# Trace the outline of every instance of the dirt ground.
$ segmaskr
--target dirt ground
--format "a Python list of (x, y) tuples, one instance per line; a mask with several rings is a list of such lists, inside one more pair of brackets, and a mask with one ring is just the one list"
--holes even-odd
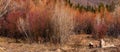
[(81, 34), (83, 35), (71, 35), (69, 39), (66, 44), (62, 45), (56, 45), (48, 43), (44, 43), (40, 44), (36, 43), (28, 44), (30, 43), (22, 43), (24, 42), (19, 43), (15, 43), (15, 40), (13, 39), (8, 38), (4, 37), (0, 37), (0, 52), (120, 52), (120, 40), (118, 37), (117, 39), (113, 38), (105, 38), (104, 40), (108, 43), (114, 44), (116, 47), (102, 48), (97, 47), (90, 49), (89, 50), (88, 43), (91, 42), (92, 42), (97, 45), (99, 44), (99, 42), (96, 38), (96, 40), (92, 38), (91, 39), (91, 35), (87, 35)]

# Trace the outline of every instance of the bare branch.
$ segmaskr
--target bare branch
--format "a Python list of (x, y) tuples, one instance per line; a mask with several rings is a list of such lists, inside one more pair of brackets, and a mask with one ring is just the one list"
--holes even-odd
[(1, 17), (7, 13), (8, 11), (8, 9), (6, 8), (8, 8), (11, 1), (12, 0), (0, 0), (0, 17)]

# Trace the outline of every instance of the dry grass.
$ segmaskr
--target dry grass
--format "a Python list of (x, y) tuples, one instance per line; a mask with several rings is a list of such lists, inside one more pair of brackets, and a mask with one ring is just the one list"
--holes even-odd
[[(118, 52), (120, 49), (120, 47), (118, 46), (115, 48), (97, 48), (89, 49), (88, 44), (91, 40), (93, 42), (97, 44), (100, 42), (97, 40), (95, 40), (91, 38), (93, 36), (86, 34), (81, 34), (79, 35), (72, 35), (68, 38), (70, 39), (68, 43), (67, 41), (67, 44), (62, 45), (62, 46), (58, 44), (54, 45), (56, 44), (47, 43), (43, 44), (39, 44), (35, 43), (30, 44), (22, 42), (23, 43), (16, 43), (13, 41), (12, 40), (12, 39), (6, 38), (4, 37), (0, 38), (2, 41), (1, 43), (0, 41), (1, 48), (5, 48), (4, 51), (7, 52), (38, 52), (36, 51), (41, 52), (65, 52), (63, 51), (70, 52), (80, 52), (78, 51), (83, 52), (90, 52), (97, 51), (95, 52), (106, 51), (104, 52), (108, 51), (106, 52), (113, 51)], [(114, 43), (116, 45), (120, 45), (120, 44), (117, 43), (120, 43), (119, 39), (115, 39), (115, 37), (112, 42), (111, 39), (112, 38), (106, 38), (105, 41), (109, 43)], [(9, 39), (10, 42), (8, 42), (8, 39)], [(3, 41), (2, 39), (4, 39)]]

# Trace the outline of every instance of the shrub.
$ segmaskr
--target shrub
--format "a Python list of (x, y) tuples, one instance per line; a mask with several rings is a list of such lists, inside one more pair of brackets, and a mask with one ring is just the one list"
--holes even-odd
[[(73, 33), (72, 30), (73, 30), (73, 26), (75, 25), (73, 24), (73, 17), (74, 17), (74, 14), (71, 13), (72, 12), (71, 9), (68, 8), (64, 8), (64, 5), (61, 5), (59, 6), (56, 4), (56, 6), (55, 6), (55, 12), (52, 18), (51, 18), (51, 22), (53, 24), (52, 27), (55, 27), (53, 28), (53, 35), (52, 36), (53, 37), (53, 40), (55, 40), (58, 41), (58, 43), (60, 43), (63, 44), (66, 43), (67, 40), (68, 40), (69, 35)], [(61, 9), (60, 7), (62, 7)], [(64, 9), (63, 8), (64, 8)]]
[(75, 20), (75, 27), (74, 31), (79, 34), (85, 32), (83, 33), (92, 34), (93, 28), (94, 23), (93, 25), (94, 19), (94, 13), (88, 12), (83, 11), (85, 12), (80, 12), (76, 15)]
[(115, 38), (119, 37), (120, 31), (120, 27), (119, 29), (120, 23), (120, 19), (119, 21), (120, 17), (119, 19), (120, 14), (119, 16), (120, 10), (119, 12), (120, 8), (118, 5), (115, 9), (115, 11), (113, 13), (113, 18), (112, 23), (110, 23), (109, 27), (108, 25), (109, 28), (107, 33), (109, 33), (107, 34), (113, 37), (117, 37)]

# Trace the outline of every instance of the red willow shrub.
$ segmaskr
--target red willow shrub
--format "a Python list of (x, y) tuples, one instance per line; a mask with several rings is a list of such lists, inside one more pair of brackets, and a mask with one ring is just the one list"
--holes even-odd
[(120, 14), (119, 9), (120, 11), (119, 6), (117, 10), (116, 8), (113, 14), (112, 12), (112, 15), (108, 14), (110, 15), (107, 14), (108, 17), (109, 15), (109, 18), (107, 18), (108, 20), (107, 19), (108, 23), (107, 21), (108, 25), (108, 30), (107, 35), (110, 36), (115, 37), (115, 38), (119, 37), (120, 33), (120, 27), (119, 29), (120, 25), (120, 20), (119, 15), (120, 17), (119, 12)]
[(8, 34), (8, 36), (15, 36), (15, 38), (20, 38), (18, 36), (20, 35), (16, 35), (19, 34), (20, 30), (19, 32), (18, 26), (20, 24), (17, 24), (17, 22), (19, 19), (20, 18), (27, 18), (25, 16), (25, 12), (20, 10), (15, 10), (17, 11), (12, 11), (7, 14), (6, 21), (5, 29), (7, 30)]
[[(93, 24), (94, 26), (93, 22), (94, 23), (95, 14), (90, 12), (84, 12), (86, 11), (82, 12), (78, 12), (76, 15), (75, 20), (75, 31), (78, 33), (83, 33), (83, 32), (88, 34), (91, 34), (93, 30)], [(82, 31), (82, 32), (81, 32), (81, 31)]]
[[(22, 1), (15, 0), (17, 1), (12, 0), (9, 8), (7, 9), (11, 11), (7, 11), (9, 12), (3, 16), (5, 18), (1, 21), (5, 23), (2, 23), (2, 28), (4, 28), (0, 31), (6, 32), (4, 34), (9, 37), (20, 38), (18, 37), (22, 35), (20, 35), (21, 33), (19, 29), (18, 30), (18, 25), (20, 25), (16, 22), (18, 22), (19, 18), (24, 18), (25, 20), (26, 16), (26, 12), (28, 11), (28, 7), (27, 9), (27, 11), (25, 7), (27, 7), (26, 3), (26, 1), (24, 0), (25, 1), (20, 0)], [(3, 31), (3, 29), (4, 29), (4, 30)], [(22, 36), (22, 38), (23, 38), (23, 37)]]
[[(46, 5), (47, 3), (46, 2), (43, 4), (39, 3), (38, 2), (36, 6), (36, 4), (31, 2), (32, 5), (30, 6), (31, 8), (29, 12), (28, 13), (29, 18), (28, 16), (29, 24), (29, 25), (31, 33), (34, 37), (33, 39), (36, 41), (46, 41), (44, 42), (48, 41), (46, 42), (50, 41), (51, 35), (50, 36), (51, 32), (49, 31), (53, 31), (51, 29), (50, 18), (52, 17), (52, 13), (53, 9), (51, 8), (55, 5), (48, 4), (50, 5)], [(46, 4), (45, 5), (45, 3), (46, 3)]]
[[(95, 36), (97, 38), (102, 38), (106, 35), (108, 28), (107, 29), (107, 24), (110, 24), (106, 22), (108, 22), (107, 19), (108, 21), (107, 17), (108, 18), (107, 16), (102, 16), (107, 14), (103, 14), (102, 12), (97, 13), (99, 12), (96, 13), (88, 12), (83, 11), (85, 12), (80, 12), (76, 14), (75, 21), (75, 32), (80, 33), (81, 33), (85, 32), (83, 33), (89, 34), (93, 34), (93, 36)], [(98, 17), (99, 19), (99, 20), (97, 19)], [(102, 21), (99, 21), (100, 19)], [(97, 24), (98, 23), (100, 24)], [(82, 32), (81, 32), (81, 31), (82, 31)]]
[[(44, 39), (43, 36), (46, 37), (43, 35), (47, 32), (45, 32), (47, 27), (46, 27), (48, 23), (48, 18), (49, 20), (48, 16), (49, 18), (49, 14), (46, 13), (49, 11), (41, 10), (41, 8), (46, 9), (42, 7), (38, 7), (33, 4), (31, 0), (30, 1), (28, 0), (29, 1), (25, 0), (23, 1), (21, 0), (22, 1), (17, 0), (15, 1), (17, 5), (16, 9), (15, 7), (14, 10), (11, 11), (7, 14), (5, 15), (7, 16), (6, 19), (5, 23), (4, 20), (5, 19), (1, 20), (1, 26), (4, 27), (4, 28), (6, 32), (4, 32), (8, 35), (7, 36), (16, 38), (20, 38), (18, 37), (22, 35), (26, 37), (27, 38), (32, 39), (32, 40), (29, 40), (32, 41), (33, 39), (34, 42), (34, 40), (37, 41), (39, 40), (39, 36), (40, 37)], [(41, 13), (45, 12), (44, 13), (44, 14)], [(1, 31), (3, 31), (2, 28)], [(3, 21), (4, 23), (2, 23)], [(27, 37), (25, 36), (29, 36)], [(29, 4), (31, 5), (28, 5)], [(41, 12), (42, 11), (44, 12)]]
[[(36, 41), (39, 41), (37, 40), (41, 41), (45, 38), (43, 36), (45, 35), (45, 31), (47, 26), (46, 27), (46, 23), (49, 23), (47, 22), (47, 18), (44, 14), (40, 14), (40, 13), (36, 11), (37, 12), (33, 12), (29, 13), (29, 17), (28, 21), (29, 19), (30, 30), (32, 33)], [(42, 15), (43, 15), (43, 16), (42, 17)], [(42, 39), (41, 40), (41, 38), (42, 38)]]

